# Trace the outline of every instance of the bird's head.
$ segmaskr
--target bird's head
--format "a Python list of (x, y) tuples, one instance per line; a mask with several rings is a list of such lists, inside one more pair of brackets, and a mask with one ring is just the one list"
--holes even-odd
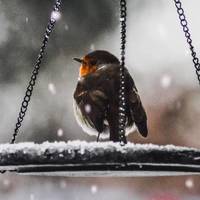
[(119, 60), (115, 56), (110, 53), (106, 51), (101, 50), (97, 50), (88, 54), (82, 58), (75, 58), (73, 59), (81, 64), (79, 72), (79, 76), (82, 77), (87, 75), (91, 73), (94, 73), (97, 69), (103, 65), (108, 64), (119, 64)]

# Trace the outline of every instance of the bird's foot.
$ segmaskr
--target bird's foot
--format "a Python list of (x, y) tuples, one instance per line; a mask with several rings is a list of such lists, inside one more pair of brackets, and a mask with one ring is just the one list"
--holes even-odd
[(99, 142), (100, 135), (101, 133), (99, 131), (97, 138), (97, 140), (95, 141)]

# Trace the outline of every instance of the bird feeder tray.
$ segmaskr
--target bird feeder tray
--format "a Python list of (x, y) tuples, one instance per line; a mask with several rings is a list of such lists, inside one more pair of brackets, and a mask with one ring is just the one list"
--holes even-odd
[(107, 142), (100, 143), (94, 142), (89, 143), (78, 141), (70, 141), (68, 142), (56, 142), (52, 143), (46, 142), (42, 144), (29, 143), (5, 144), (0, 145), (0, 170), (5, 170), (9, 172), (14, 172), (25, 175), (40, 175), (55, 176), (78, 177), (112, 177), (159, 176), (196, 175), (200, 175), (200, 150), (193, 148), (182, 147), (172, 146), (174, 145), (161, 146), (149, 144), (137, 144), (129, 143), (123, 147), (119, 143)]

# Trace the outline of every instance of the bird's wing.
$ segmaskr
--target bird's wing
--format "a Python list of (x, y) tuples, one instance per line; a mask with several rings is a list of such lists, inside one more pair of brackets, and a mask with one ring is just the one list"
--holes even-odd
[(99, 133), (103, 132), (104, 127), (104, 123), (105, 115), (108, 103), (107, 102), (107, 98), (103, 92), (99, 90), (95, 90), (91, 91), (86, 91), (79, 94), (78, 96), (74, 95), (77, 105), (81, 111), (83, 118), (87, 124), (89, 124), (91, 127), (96, 129)]
[(133, 80), (130, 74), (126, 71), (127, 84), (129, 88), (128, 89), (128, 102), (130, 110), (130, 113), (138, 129), (138, 130), (143, 137), (147, 137), (148, 132), (147, 123), (147, 117), (146, 113), (144, 109), (141, 101), (137, 90)]

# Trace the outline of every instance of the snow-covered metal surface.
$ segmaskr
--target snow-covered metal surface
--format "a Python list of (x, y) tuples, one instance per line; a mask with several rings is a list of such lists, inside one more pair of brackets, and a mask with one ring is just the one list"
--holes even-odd
[(121, 176), (125, 177), (130, 176), (158, 176), (177, 175), (200, 174), (200, 150), (194, 148), (180, 147), (172, 146), (174, 145), (161, 146), (150, 144), (137, 144), (129, 143), (125, 146), (120, 146), (120, 143), (107, 142), (99, 143), (93, 142), (89, 143), (82, 141), (71, 141), (67, 142), (56, 142), (52, 143), (46, 142), (42, 144), (26, 143), (12, 144), (4, 144), (0, 145), (0, 169), (3, 170), (14, 171), (23, 174), (41, 175), (62, 176)]

